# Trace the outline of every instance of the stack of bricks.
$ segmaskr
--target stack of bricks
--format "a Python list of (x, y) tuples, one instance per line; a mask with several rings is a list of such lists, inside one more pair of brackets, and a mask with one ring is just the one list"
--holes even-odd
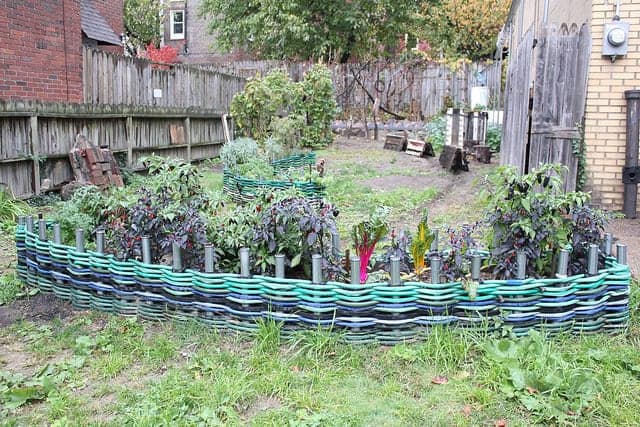
[(612, 21), (615, 11), (615, 1), (593, 1), (592, 6), (591, 30), (592, 34), (592, 47), (589, 67), (584, 134), (586, 146), (587, 168), (587, 184), (592, 193), (593, 201), (605, 208), (613, 210), (621, 210), (623, 201), (623, 191), (622, 172), (625, 162), (626, 124), (626, 103), (623, 91), (640, 88), (640, 20), (640, 0), (628, 0), (620, 4), (620, 19), (631, 24), (628, 39), (628, 53), (623, 57), (619, 57), (612, 63), (610, 58), (602, 56), (604, 25)]
[(116, 186), (120, 187), (124, 185), (119, 168), (112, 154), (108, 148), (97, 148), (82, 135), (78, 135), (74, 147), (69, 153), (69, 157), (76, 181), (82, 184), (89, 184), (94, 185), (102, 189), (112, 186)]

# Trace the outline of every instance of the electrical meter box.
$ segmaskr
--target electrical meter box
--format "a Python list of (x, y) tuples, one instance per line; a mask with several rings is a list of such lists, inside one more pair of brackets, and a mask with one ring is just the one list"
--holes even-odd
[(603, 42), (603, 48), (602, 55), (614, 57), (626, 55), (628, 47), (629, 22), (613, 21), (612, 22), (605, 24)]

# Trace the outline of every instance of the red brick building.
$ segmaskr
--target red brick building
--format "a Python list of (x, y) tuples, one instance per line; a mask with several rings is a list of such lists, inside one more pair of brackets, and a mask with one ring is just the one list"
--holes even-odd
[(82, 102), (82, 44), (106, 49), (113, 52), (122, 52), (120, 36), (123, 31), (123, 0), (5, 0), (0, 2), (0, 39), (4, 41), (0, 46), (0, 99)]

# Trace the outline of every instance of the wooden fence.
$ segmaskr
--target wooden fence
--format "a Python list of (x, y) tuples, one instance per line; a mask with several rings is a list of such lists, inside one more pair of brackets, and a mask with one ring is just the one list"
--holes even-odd
[[(568, 173), (565, 179), (565, 190), (575, 191), (578, 168), (578, 160), (574, 152), (574, 141), (581, 139), (580, 130), (584, 118), (588, 67), (591, 48), (591, 36), (588, 24), (581, 27), (563, 24), (546, 26), (535, 36), (537, 44), (533, 44), (534, 34), (529, 31), (510, 62), (505, 97), (505, 117), (501, 150), (501, 163), (516, 166), (521, 173), (526, 173), (545, 163), (560, 163), (567, 167)], [(531, 80), (535, 82), (530, 93), (529, 84)]]
[(83, 47), (83, 97), (85, 104), (102, 104), (194, 108), (192, 107), (228, 111), (233, 95), (244, 88), (245, 78), (196, 67), (179, 65), (163, 66), (141, 59), (131, 58), (85, 47)]
[(17, 197), (25, 198), (39, 193), (42, 180), (49, 178), (53, 187), (74, 179), (67, 156), (79, 132), (96, 145), (106, 145), (118, 156), (125, 158), (128, 165), (135, 168), (140, 157), (154, 153), (169, 157), (196, 161), (217, 156), (225, 138), (222, 120), (223, 111), (204, 109), (184, 109), (155, 107), (95, 106), (84, 104), (65, 104), (29, 102), (0, 102), (0, 183), (9, 186)]
[[(388, 110), (416, 119), (429, 117), (439, 113), (447, 106), (459, 106), (468, 105), (471, 101), (471, 87), (484, 85), (489, 88), (490, 107), (499, 110), (501, 105), (502, 62), (463, 64), (460, 69), (453, 71), (444, 64), (419, 62), (400, 64), (383, 61), (361, 64), (338, 64), (330, 66), (338, 104), (345, 114), (360, 115), (365, 106), (371, 106), (373, 102), (369, 95), (380, 98), (380, 104)], [(299, 81), (313, 64), (308, 62), (258, 61), (240, 61), (216, 67), (216, 69), (243, 77), (251, 77), (259, 73), (263, 75), (274, 69), (285, 69), (293, 80)]]

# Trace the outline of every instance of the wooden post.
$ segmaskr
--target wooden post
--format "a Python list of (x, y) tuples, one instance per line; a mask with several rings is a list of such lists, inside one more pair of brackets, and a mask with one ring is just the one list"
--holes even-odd
[(126, 128), (127, 150), (127, 167), (131, 168), (133, 165), (133, 120), (131, 116), (126, 116)]
[(184, 120), (185, 141), (187, 145), (187, 162), (191, 163), (192, 159), (191, 150), (191, 142), (190, 121), (190, 117), (186, 117)]
[(39, 145), (38, 124), (38, 117), (35, 115), (30, 117), (30, 124), (31, 136), (30, 141), (31, 149), (31, 153), (33, 161), (33, 168), (34, 190), (35, 194), (39, 195), (41, 192), (40, 161)]

